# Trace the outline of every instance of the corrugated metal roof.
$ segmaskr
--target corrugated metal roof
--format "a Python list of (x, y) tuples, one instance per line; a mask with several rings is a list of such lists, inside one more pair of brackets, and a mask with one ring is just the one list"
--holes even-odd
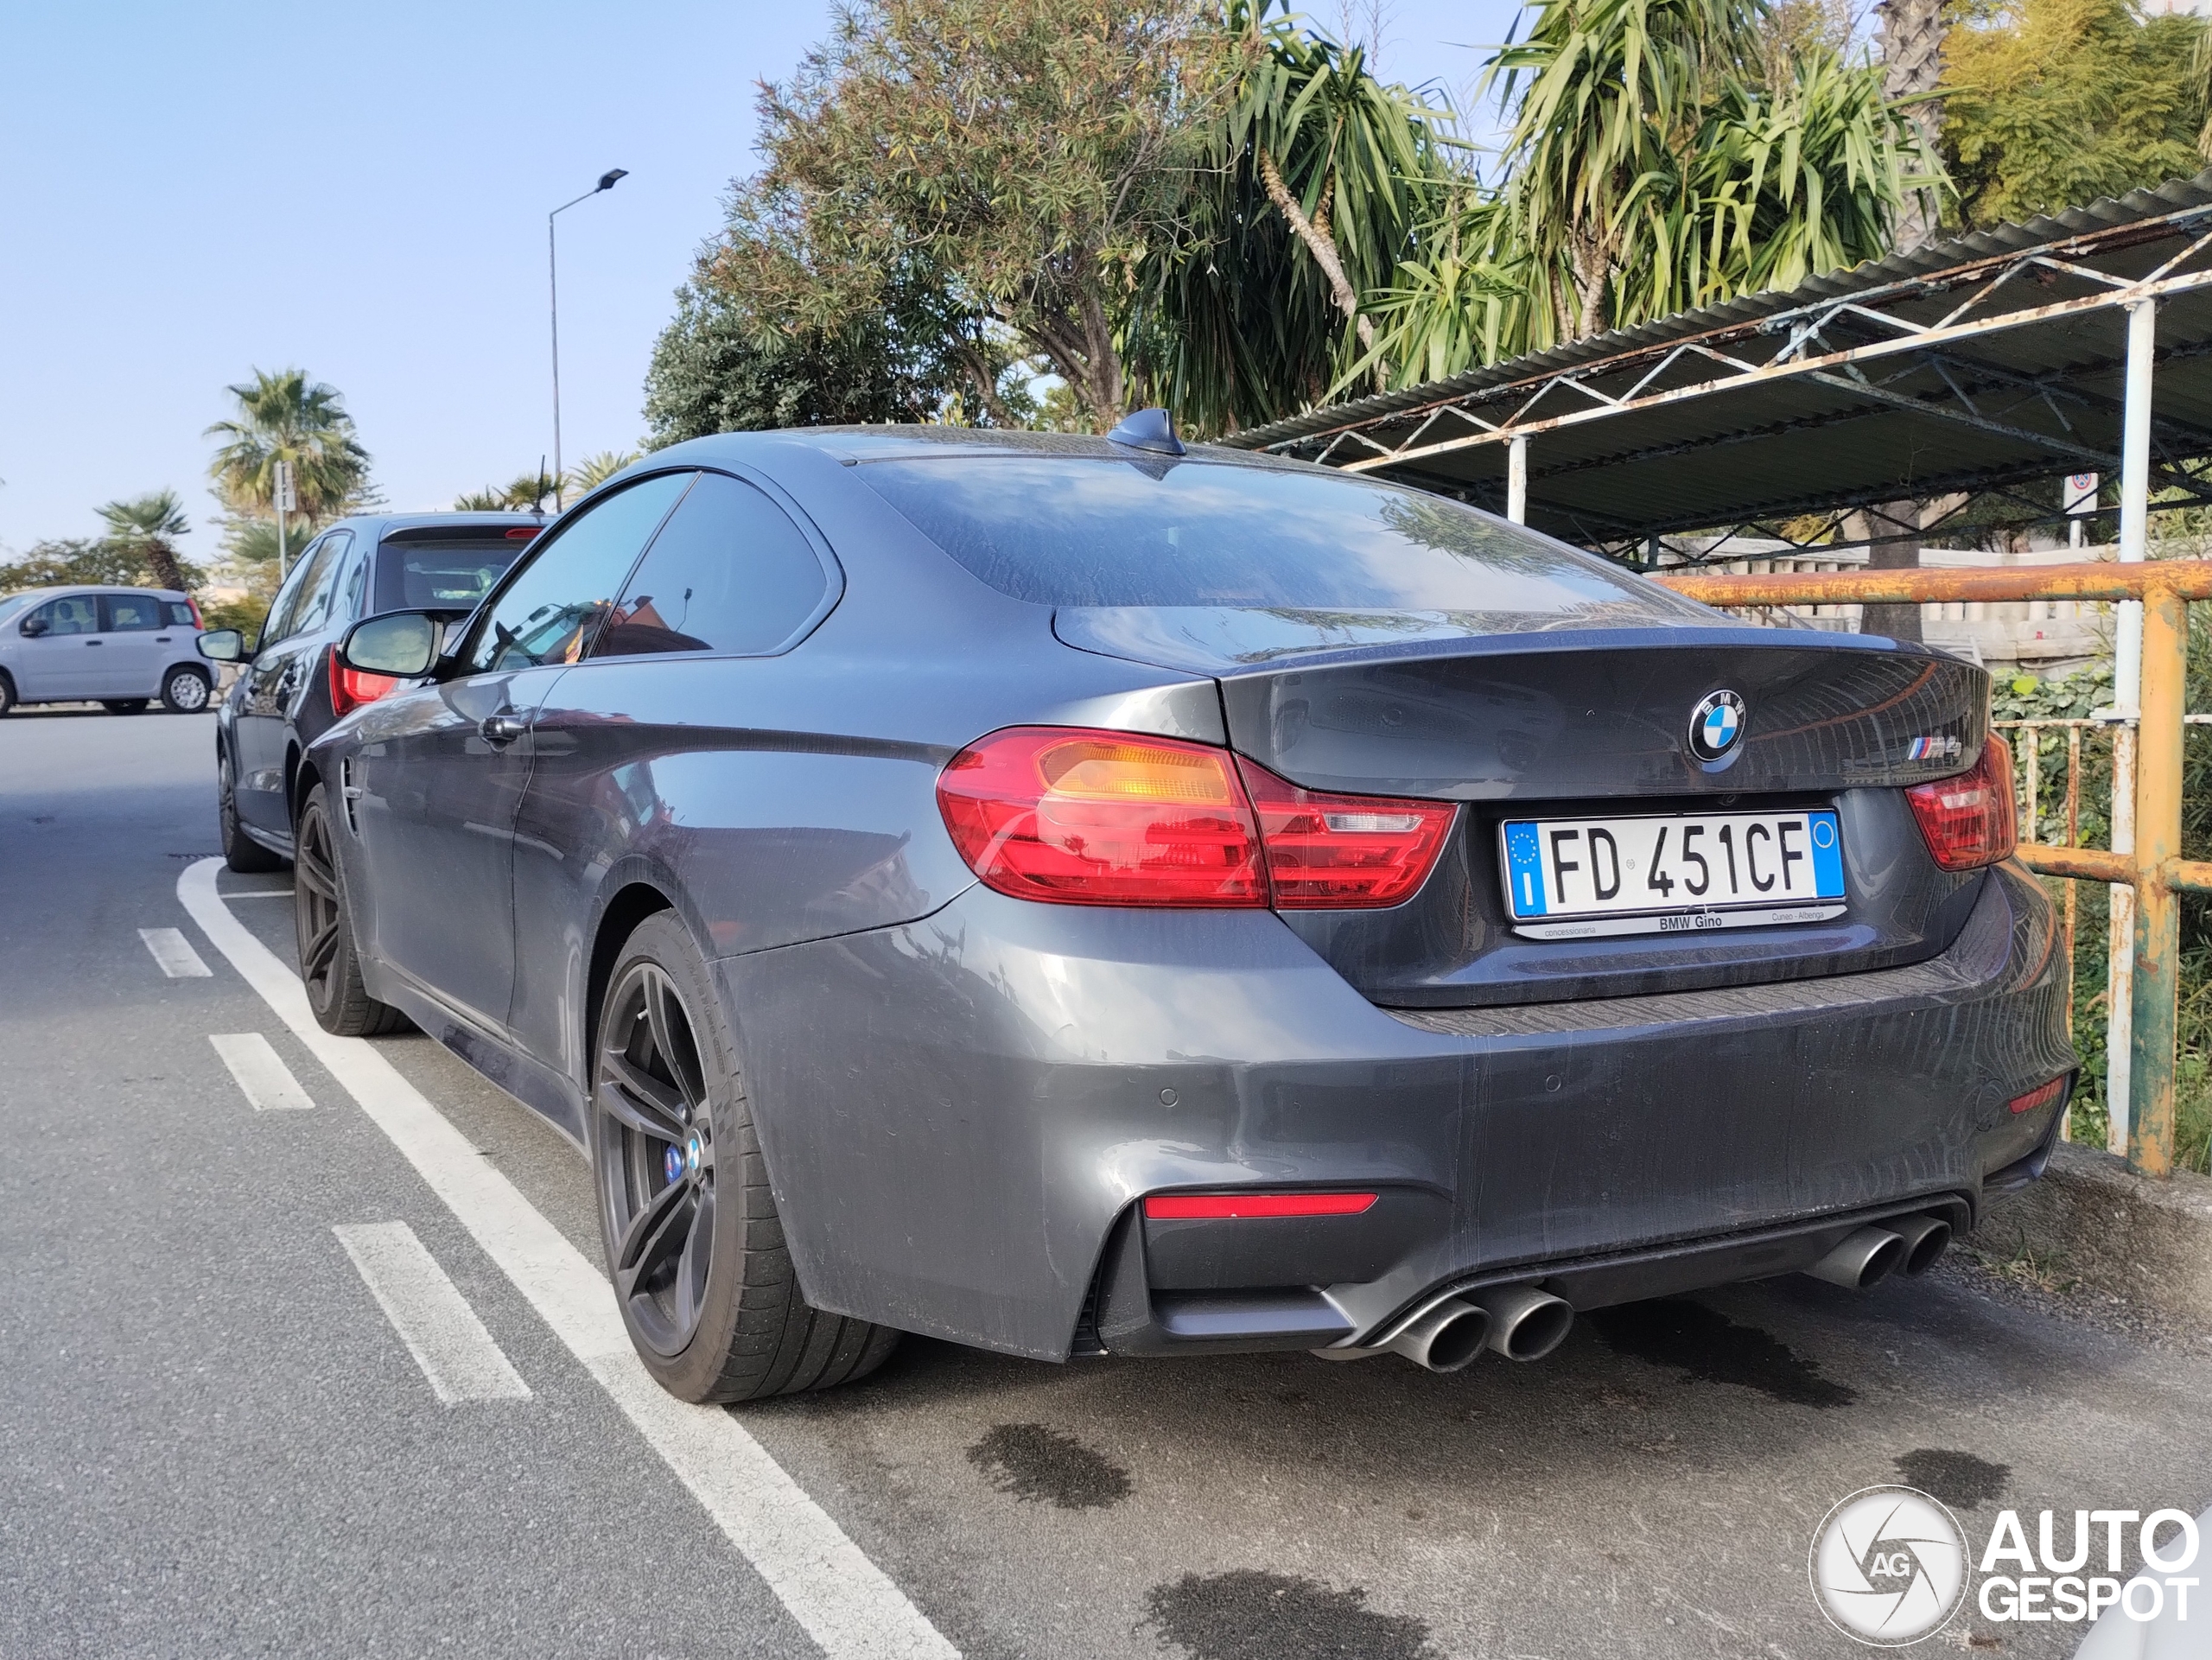
[[(1429, 383), (1313, 411), (1230, 438), (1231, 445), (1328, 460), (1499, 506), (1506, 448), (1476, 424), (1530, 426), (1530, 522), (1589, 543), (1831, 506), (1999, 485), (2117, 463), (2125, 328), (2103, 277), (2133, 282), (2171, 264), (2212, 225), (2212, 169), (2198, 176), (2030, 221), (1937, 241), (1904, 254)], [(2158, 334), (2157, 445), (2165, 461), (2212, 454), (2212, 285), (2161, 299)], [(1823, 331), (1802, 355), (1873, 349), (1876, 359), (1820, 374), (1765, 370), (1808, 320)], [(1968, 303), (1968, 317), (1985, 321), (2037, 314), (2037, 321), (1943, 339), (1926, 350), (1891, 348), (1908, 328), (1933, 326)], [(2203, 268), (2199, 254), (2176, 266), (2176, 274)], [(1726, 367), (1715, 352), (1767, 377)], [(1541, 424), (1572, 410), (1576, 419), (1556, 428)]]

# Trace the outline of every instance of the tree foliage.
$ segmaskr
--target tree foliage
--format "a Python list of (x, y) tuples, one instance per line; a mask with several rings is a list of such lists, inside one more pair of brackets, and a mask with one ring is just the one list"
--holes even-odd
[[(889, 285), (881, 310), (849, 319), (832, 333), (786, 320), (746, 287), (738, 273), (759, 256), (736, 251), (752, 231), (741, 213), (720, 245), (709, 250), (678, 296), (677, 314), (657, 341), (646, 383), (645, 417), (654, 448), (721, 431), (930, 419), (972, 366), (957, 358), (981, 320), (967, 318), (969, 334), (939, 322), (941, 313), (901, 283)], [(972, 367), (989, 373), (988, 359), (979, 353)]]
[(1879, 69), (1842, 55), (1822, 17), (1808, 7), (1777, 17), (1757, 0), (1538, 0), (1529, 33), (1491, 60), (1488, 83), (1516, 113), (1501, 181), (1456, 181), (1391, 285), (1374, 296), (1379, 335), (1371, 357), (1391, 364), (1399, 378), (1427, 379), (1853, 264), (1887, 253), (1897, 214), (1910, 192), (1941, 183), (1940, 166), (1880, 90)]
[[(1087, 423), (1101, 430), (1123, 413), (1129, 379), (1121, 321), (1147, 252), (1174, 237), (1186, 207), (1188, 172), (1205, 145), (1204, 118), (1217, 108), (1227, 80), (1226, 35), (1209, 23), (1199, 0), (862, 0), (839, 8), (830, 41), (810, 54), (791, 82), (764, 87), (760, 104), (766, 171), (734, 209), (755, 222), (721, 255), (721, 277), (800, 338), (839, 340), (861, 320), (884, 311), (895, 285), (945, 296), (950, 315), (969, 313), (1004, 327), (1023, 354), (1042, 359), (1065, 383)], [(988, 373), (970, 375), (980, 396)]]
[(28, 588), (77, 585), (152, 586), (153, 576), (138, 551), (110, 538), (65, 538), (41, 541), (16, 559), (0, 564), (0, 594), (19, 592)]
[(274, 512), (276, 462), (290, 462), (300, 512), (311, 525), (325, 522), (348, 512), (367, 488), (370, 456), (359, 443), (339, 391), (327, 384), (312, 381), (302, 369), (289, 368), (271, 373), (255, 369), (250, 380), (226, 388), (238, 406), (235, 417), (210, 425), (204, 435), (222, 440), (209, 468), (219, 493), (233, 512), (270, 517)]
[(1126, 330), (1146, 395), (1170, 403), (1199, 431), (1231, 430), (1317, 402), (1342, 372), (1374, 343), (1365, 298), (1387, 286), (1449, 178), (1450, 111), (1375, 75), (1364, 48), (1344, 46), (1282, 16), (1268, 16), (1271, 0), (1230, 0), (1217, 25), (1224, 38), (1209, 58), (1234, 74), (1190, 166), (1174, 237), (1152, 243), (1141, 269), (1139, 303)]
[(97, 511), (110, 527), (109, 540), (120, 545), (145, 566), (153, 585), (175, 591), (185, 591), (203, 581), (202, 572), (182, 563), (175, 545), (177, 539), (191, 529), (175, 490), (163, 489), (137, 497), (108, 502)]
[(1959, 192), (1955, 217), (1968, 227), (2025, 219), (2196, 173), (2203, 162), (2197, 146), (2207, 123), (2205, 20), (2184, 14), (2144, 17), (2130, 0), (1968, 0), (1948, 38), (1943, 81), (1943, 137)]

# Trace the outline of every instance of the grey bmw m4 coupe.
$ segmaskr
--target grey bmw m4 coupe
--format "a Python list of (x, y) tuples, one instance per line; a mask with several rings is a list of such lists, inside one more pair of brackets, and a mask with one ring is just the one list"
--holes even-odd
[(352, 627), (342, 665), (391, 684), (308, 751), (292, 802), (302, 969), (323, 1025), (357, 1034), (412, 1021), (575, 1139), (591, 1159), (613, 1294), (646, 1365), (684, 1399), (734, 1401), (856, 1379), (912, 1332), (1046, 1360), (1300, 1348), (1344, 1359), (1392, 1352), (1434, 1370), (1548, 1353), (1582, 1309), (1802, 1271), (1854, 1288), (1924, 1267), (1993, 1194), (2041, 1173), (2075, 1069), (2051, 906), (2012, 851), (2012, 775), (1979, 667), (1912, 644), (1739, 623), (1586, 554), (1448, 499), (1313, 467), (1192, 446), (1149, 411), (1103, 439), (889, 427), (722, 436), (658, 451), (559, 518), (471, 616), (394, 611)]

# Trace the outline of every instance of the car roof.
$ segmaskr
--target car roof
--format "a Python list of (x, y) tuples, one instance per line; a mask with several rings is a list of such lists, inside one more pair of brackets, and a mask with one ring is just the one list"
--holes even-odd
[(188, 597), (183, 591), (137, 584), (90, 582), (44, 586), (0, 593), (0, 602), (52, 596), (59, 597), (81, 594), (149, 594), (159, 597), (183, 601)]
[(420, 512), (353, 515), (334, 523), (329, 528), (359, 529), (379, 537), (398, 531), (445, 528), (493, 528), (542, 527), (550, 523), (551, 516), (520, 512)]
[[(810, 427), (717, 434), (689, 441), (645, 457), (638, 468), (658, 463), (700, 463), (722, 455), (732, 461), (754, 460), (764, 446), (797, 443), (817, 448), (841, 461), (860, 461), (963, 454), (1167, 461), (1176, 459), (1117, 443), (1105, 437), (1090, 435), (917, 424)], [(1190, 443), (1183, 459), (1306, 471), (1312, 466), (1208, 444)]]

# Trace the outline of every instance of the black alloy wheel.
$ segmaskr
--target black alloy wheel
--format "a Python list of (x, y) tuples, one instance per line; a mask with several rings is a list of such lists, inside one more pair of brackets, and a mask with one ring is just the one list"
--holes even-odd
[(187, 714), (203, 712), (208, 706), (213, 694), (209, 681), (198, 671), (184, 665), (171, 668), (162, 681), (160, 695), (162, 703), (171, 712)]
[(236, 800), (234, 775), (228, 752), (219, 749), (219, 832), (220, 847), (228, 869), (239, 874), (264, 874), (282, 868), (286, 861), (247, 836), (239, 824)]
[(613, 970), (594, 1046), (590, 1142), (608, 1267), (625, 1323), (645, 1365), (669, 1391), (688, 1401), (725, 1402), (833, 1386), (873, 1372), (896, 1346), (896, 1330), (811, 1308), (802, 1296), (734, 1057), (734, 1044), (702, 957), (674, 913), (664, 911), (639, 925)]
[(333, 829), (327, 791), (320, 783), (309, 790), (295, 831), (294, 888), (296, 931), (299, 967), (311, 1008), (323, 1029), (341, 1035), (368, 1036), (394, 1030), (404, 1021), (399, 1011), (369, 996), (363, 981), (333, 842)]
[(697, 1041), (680, 997), (664, 968), (646, 961), (633, 965), (608, 1002), (607, 1034), (598, 1066), (602, 1192), (608, 1208), (610, 1261), (616, 1288), (645, 1344), (658, 1356), (680, 1354), (697, 1332), (713, 1256), (715, 1189), (714, 1128)]
[(4, 716), (13, 709), (16, 703), (16, 692), (12, 679), (3, 672), (0, 672), (0, 716)]

